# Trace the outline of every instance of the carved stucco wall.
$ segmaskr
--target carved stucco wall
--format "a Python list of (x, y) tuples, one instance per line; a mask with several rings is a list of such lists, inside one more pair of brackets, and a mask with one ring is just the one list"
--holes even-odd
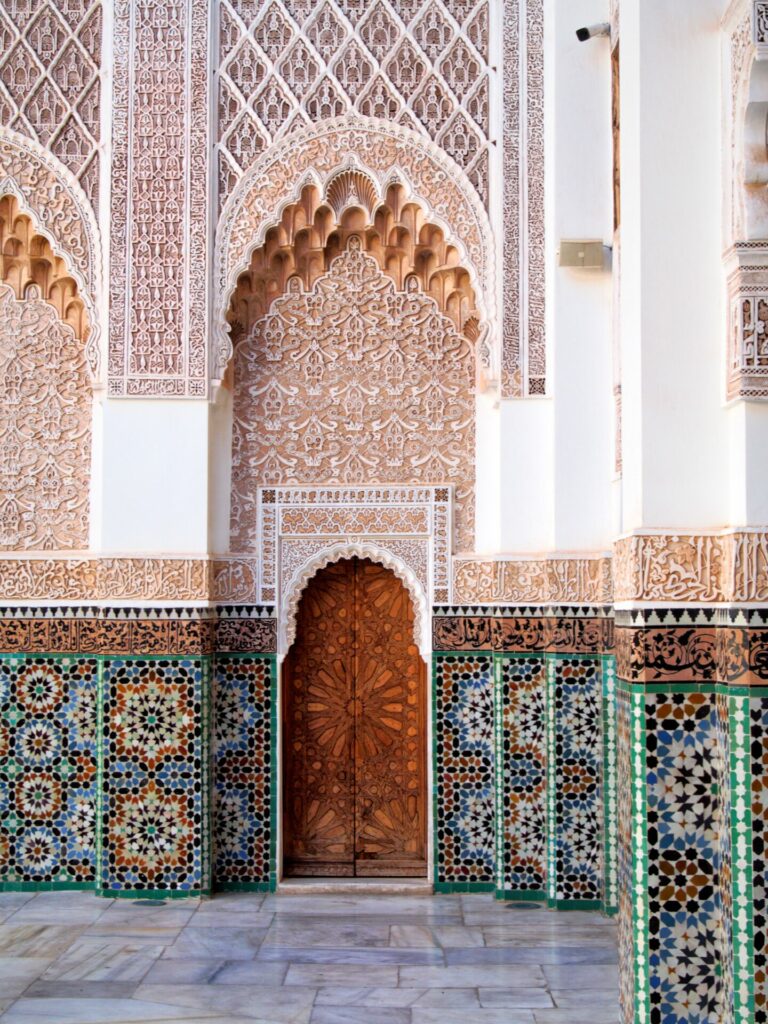
[(102, 38), (102, 3), (85, 0), (33, 3), (28, 0), (4, 0), (0, 5), (0, 124), (38, 142), (49, 150), (77, 178), (93, 205), (97, 205), (99, 182), (100, 102), (100, 73)]
[(220, 199), (224, 201), (243, 171), (283, 133), (352, 112), (413, 128), (436, 142), (465, 171), (485, 203), (488, 199), (488, 157), (491, 134), (489, 111), (489, 0), (322, 0), (289, 0), (258, 5), (249, 0), (221, 0), (219, 7), (219, 59), (218, 96), (219, 118), (218, 179)]
[(207, 395), (206, 362), (208, 223), (207, 153), (209, 144), (208, 87), (209, 6), (206, 0), (116, 0), (114, 7), (114, 79), (112, 119), (109, 393), (114, 396), (203, 397)]
[(454, 484), (456, 546), (469, 551), (473, 545), (474, 507), (474, 353), (467, 339), (458, 334), (451, 320), (439, 312), (434, 300), (417, 291), (399, 292), (373, 259), (361, 251), (358, 237), (351, 236), (348, 250), (333, 261), (329, 271), (305, 294), (296, 278), (291, 279), (288, 293), (278, 299), (235, 351), (231, 547), (238, 552), (258, 551), (257, 514), (259, 485), (317, 484)]
[(91, 391), (83, 341), (77, 338), (70, 326), (60, 321), (53, 306), (38, 297), (37, 285), (31, 286), (24, 300), (17, 299), (9, 286), (0, 283), (0, 550), (34, 549), (39, 550), (82, 549), (88, 547), (88, 502), (90, 469)]

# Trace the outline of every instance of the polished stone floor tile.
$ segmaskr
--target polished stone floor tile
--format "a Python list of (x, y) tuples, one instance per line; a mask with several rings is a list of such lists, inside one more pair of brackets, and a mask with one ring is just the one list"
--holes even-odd
[(270, 927), (264, 940), (264, 945), (289, 946), (303, 947), (308, 946), (354, 947), (387, 946), (389, 941), (390, 926), (384, 921), (361, 920), (356, 916), (349, 920), (327, 917), (287, 917), (283, 915), (277, 915), (276, 919)]
[[(472, 1010), (471, 1024), (535, 1024), (535, 1019), (532, 1011), (523, 1009), (481, 1009)], [(469, 1024), (467, 1012), (463, 1010), (437, 1009), (415, 1007), (412, 1011), (412, 1024)]]
[(205, 958), (219, 958), (233, 960), (243, 960), (252, 959), (256, 954), (266, 934), (266, 929), (232, 928), (207, 928), (187, 927), (181, 933), (174, 943), (166, 948), (164, 955), (166, 959), (190, 958), (194, 959)]
[(0, 956), (13, 957), (46, 957), (55, 958), (66, 950), (82, 930), (81, 926), (69, 927), (62, 925), (48, 926), (38, 923), (15, 926), (0, 924)]
[(211, 983), (221, 985), (240, 984), (265, 986), (279, 986), (283, 984), (288, 968), (287, 963), (268, 963), (251, 960), (238, 960), (224, 963), (220, 969), (210, 979)]
[(554, 965), (546, 964), (542, 969), (549, 985), (554, 989), (588, 989), (618, 991), (618, 978), (615, 973), (606, 971), (604, 965), (588, 965), (584, 964), (574, 965)]
[(139, 982), (162, 954), (165, 948), (162, 944), (111, 938), (81, 936), (70, 948), (50, 965), (42, 975), (43, 981), (130, 981)]
[[(314, 1008), (311, 1018), (311, 1024), (361, 1024), (361, 1015), (359, 1007), (351, 1006), (334, 1006), (322, 1005)], [(369, 1008), (364, 1011), (365, 1024), (411, 1024), (411, 1013), (408, 1009), (386, 1008)]]
[(269, 946), (265, 942), (257, 955), (257, 960), (274, 961), (288, 961), (296, 963), (380, 964), (385, 965), (441, 965), (445, 962), (441, 949), (411, 949), (370, 947), (358, 948), (348, 947), (334, 948), (315, 946), (302, 948), (292, 947)]
[(155, 962), (143, 979), (144, 983), (165, 984), (201, 984), (208, 983), (224, 966), (226, 962), (222, 959), (182, 959), (174, 960), (162, 959)]
[(277, 1024), (298, 1024), (309, 1020), (315, 993), (310, 989), (292, 989), (276, 986), (241, 985), (214, 986), (210, 985), (143, 985), (137, 991), (134, 998), (155, 1003), (165, 1003), (198, 1011), (214, 1011), (220, 1015), (224, 1011), (243, 1016), (273, 1021)]
[[(289, 986), (309, 986), (317, 988), (328, 985), (359, 985), (368, 984), (378, 987), (395, 987), (398, 983), (398, 966), (343, 965), (291, 964), (286, 975), (285, 984)], [(427, 971), (432, 968), (422, 968)]]
[(535, 965), (463, 965), (450, 967), (400, 967), (400, 987), (434, 987), (447, 988), (492, 987), (500, 988), (519, 987), (523, 988), (544, 987), (546, 983), (541, 967)]
[(285, 895), (231, 894), (209, 900), (149, 901), (105, 900), (83, 892), (0, 898), (0, 1024), (236, 1024), (618, 1024), (616, 923), (592, 914), (559, 914), (528, 905), (512, 909), (488, 896)]
[(367, 1020), (366, 1007), (398, 1007), (403, 1008), (417, 1006), (435, 1007), (439, 1006), (472, 1008), (481, 1006), (476, 989), (431, 989), (377, 988), (325, 987), (318, 990), (315, 1005), (354, 1006), (358, 1009), (361, 1021)]

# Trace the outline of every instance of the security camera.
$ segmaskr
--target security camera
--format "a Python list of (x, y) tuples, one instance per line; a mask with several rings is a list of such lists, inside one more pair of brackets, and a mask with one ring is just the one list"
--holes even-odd
[(580, 28), (576, 30), (577, 39), (582, 42), (586, 41), (592, 38), (603, 37), (610, 37), (611, 31), (610, 23), (604, 22), (585, 27)]

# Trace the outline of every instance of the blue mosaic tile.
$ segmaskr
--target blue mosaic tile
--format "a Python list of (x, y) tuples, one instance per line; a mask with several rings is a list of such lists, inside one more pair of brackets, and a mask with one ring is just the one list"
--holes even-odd
[(110, 891), (139, 891), (198, 892), (209, 888), (208, 756), (207, 751), (208, 709), (207, 661), (203, 658), (109, 658), (104, 660), (103, 693), (103, 765), (101, 888)]
[(276, 744), (273, 657), (268, 655), (219, 655), (215, 662), (214, 789), (214, 883), (218, 886), (249, 886), (266, 887), (275, 882), (275, 771)]
[(57, 884), (87, 884), (95, 879), (95, 817), (97, 784), (96, 721), (98, 666), (96, 659), (61, 656), (9, 656), (0, 658), (0, 883), (10, 887), (22, 883)]
[(435, 882), (440, 883), (492, 883), (494, 878), (493, 705), (493, 661), (489, 655), (435, 655), (434, 662), (435, 831)]

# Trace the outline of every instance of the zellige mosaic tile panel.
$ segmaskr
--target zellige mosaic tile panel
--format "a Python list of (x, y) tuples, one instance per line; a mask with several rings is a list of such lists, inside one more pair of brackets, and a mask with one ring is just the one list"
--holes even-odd
[(555, 879), (550, 881), (549, 890), (555, 901), (600, 901), (602, 893), (602, 813), (601, 790), (602, 763), (601, 710), (601, 674), (599, 657), (549, 656), (554, 662), (554, 685), (550, 685), (550, 698), (553, 702), (549, 721), (555, 733), (549, 742), (550, 755), (554, 754), (554, 772), (550, 769), (551, 824), (554, 828), (554, 861)]
[(434, 656), (434, 674), (435, 868), (436, 885), (476, 883), (492, 884), (494, 876), (493, 710), (493, 661), (491, 656), (467, 654), (439, 654)]
[(32, 883), (59, 886), (92, 884), (95, 877), (95, 817), (97, 778), (96, 721), (98, 666), (95, 659), (67, 656), (8, 656), (0, 658), (0, 888), (14, 888)]
[(664, 1024), (688, 1024), (692, 1021), (715, 1024), (722, 1019), (723, 984), (718, 962), (722, 930), (722, 906), (720, 892), (721, 849), (720, 839), (724, 825), (718, 786), (721, 773), (714, 694), (705, 692), (648, 692), (645, 703), (648, 873), (648, 913), (651, 1020)]
[(496, 784), (500, 789), (497, 807), (501, 820), (497, 824), (500, 834), (497, 846), (497, 888), (506, 894), (524, 893), (544, 895), (546, 883), (546, 802), (547, 760), (546, 737), (546, 661), (543, 655), (500, 656), (500, 675), (497, 690), (499, 728), (496, 735)]
[(195, 893), (209, 889), (208, 750), (208, 661), (204, 658), (106, 658), (103, 667), (103, 744), (101, 888), (110, 893), (129, 892)]
[(269, 888), (276, 880), (275, 849), (276, 776), (275, 763), (277, 749), (274, 657), (267, 655), (221, 655), (216, 658), (214, 677), (214, 700), (215, 712), (213, 745), (214, 757), (214, 886), (228, 888)]

